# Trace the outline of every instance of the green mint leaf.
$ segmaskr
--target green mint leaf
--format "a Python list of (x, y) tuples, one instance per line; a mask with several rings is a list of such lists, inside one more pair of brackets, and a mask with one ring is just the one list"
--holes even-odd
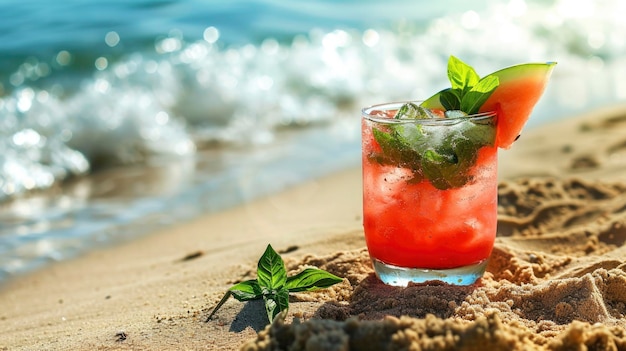
[(429, 144), (430, 138), (428, 127), (418, 124), (402, 124), (395, 127), (396, 133), (396, 137), (402, 145), (404, 145), (413, 151), (412, 156), (416, 153), (418, 154), (417, 159), (421, 158), (419, 155)]
[(271, 293), (263, 295), (267, 316), (270, 323), (273, 322), (276, 317), (280, 312), (288, 310), (289, 302), (289, 290), (283, 286), (282, 288), (275, 291)]
[(207, 316), (206, 322), (208, 322), (213, 316), (223, 305), (228, 299), (232, 295), (236, 299), (241, 302), (259, 299), (263, 297), (262, 291), (256, 280), (249, 280), (236, 284), (230, 288), (219, 302), (208, 317)]
[(439, 97), (441, 105), (447, 110), (456, 110), (460, 109), (460, 99), (457, 93), (455, 93), (453, 89), (448, 89), (440, 92), (440, 97)]
[(462, 186), (466, 183), (467, 177), (463, 174), (456, 173), (459, 163), (459, 159), (454, 150), (449, 149), (439, 153), (434, 150), (427, 150), (422, 161), (422, 165), (424, 173), (428, 178), (432, 185), (438, 189), (443, 190)]
[(439, 164), (458, 164), (458, 158), (453, 149), (447, 150), (443, 150), (443, 152), (438, 152), (432, 149), (430, 149), (425, 151), (424, 156), (424, 160), (430, 163)]
[(396, 130), (402, 126), (398, 125), (399, 126), (390, 126), (392, 130), (389, 132), (382, 131), (374, 127), (373, 132), (374, 137), (382, 149), (382, 155), (374, 155), (374, 157), (381, 164), (391, 164), (395, 163), (401, 165), (405, 165), (405, 163), (415, 156), (411, 152), (410, 148), (401, 141)]
[(460, 187), (470, 181), (469, 171), (474, 164), (477, 154), (477, 150), (468, 139), (457, 137), (444, 144), (439, 146), (437, 150), (430, 149), (425, 152), (422, 164), (425, 173), (432, 185), (441, 190)]
[(233, 285), (229, 290), (236, 299), (241, 302), (258, 299), (262, 297), (263, 293), (261, 288), (256, 280), (249, 280)]
[(477, 113), (483, 104), (491, 95), (499, 85), (499, 78), (496, 76), (487, 76), (482, 79), (465, 94), (462, 99), (460, 109), (469, 114), (473, 114)]
[(470, 66), (454, 56), (450, 56), (448, 63), (448, 69), (447, 71), (448, 77), (451, 83), (452, 90), (456, 90), (461, 91), (460, 98), (476, 84), (479, 82), (480, 78), (474, 69)]
[(389, 151), (393, 151), (395, 147), (400, 146), (398, 141), (391, 135), (391, 132), (386, 132), (379, 129), (373, 126), (372, 127), (372, 132), (375, 140), (376, 140), (383, 150), (383, 152)]
[(373, 127), (373, 134), (375, 139), (382, 149), (382, 153), (367, 156), (372, 160), (383, 165), (388, 165), (399, 166), (413, 170), (413, 178), (408, 181), (415, 184), (422, 180), (423, 176), (421, 172), (420, 160), (421, 156), (415, 151), (418, 147), (414, 147), (408, 142), (419, 142), (421, 133), (420, 133), (417, 125), (413, 124), (399, 124), (390, 127), (390, 131), (386, 132)]
[(313, 268), (308, 268), (294, 276), (287, 278), (286, 285), (287, 289), (291, 292), (311, 291), (322, 288), (326, 288), (343, 281), (344, 280), (332, 274), (322, 270)]
[(373, 133), (382, 150), (381, 155), (373, 155), (369, 158), (383, 164), (412, 169), (414, 177), (406, 182), (415, 183), (427, 179), (437, 188), (442, 190), (461, 187), (471, 180), (469, 173), (475, 162), (478, 151), (482, 146), (493, 145), (495, 138), (495, 129), (492, 120), (479, 121), (475, 123), (466, 119), (452, 125), (445, 126), (423, 125), (416, 123), (402, 123), (389, 126), (389, 132), (373, 128)]
[(440, 91), (421, 103), (420, 106), (428, 108), (443, 108), (446, 110), (461, 110), (469, 114), (476, 113), (497, 87), (499, 83), (492, 79), (497, 76), (490, 75), (481, 79), (473, 68), (454, 56), (450, 56), (448, 63), (448, 77), (452, 87)]
[(258, 278), (257, 278), (259, 286), (264, 289), (271, 290), (279, 290), (285, 285), (286, 279), (286, 271), (284, 262), (278, 253), (269, 245), (268, 245), (264, 253), (258, 263), (257, 274)]
[(487, 120), (482, 123), (475, 123), (469, 120), (465, 120), (447, 128), (446, 133), (437, 140), (441, 142), (431, 141), (431, 148), (425, 151), (422, 160), (423, 173), (436, 188), (443, 190), (460, 187), (472, 180), (470, 172), (475, 163), (479, 148), (486, 146), (492, 146), (495, 140), (495, 129), (492, 120)]

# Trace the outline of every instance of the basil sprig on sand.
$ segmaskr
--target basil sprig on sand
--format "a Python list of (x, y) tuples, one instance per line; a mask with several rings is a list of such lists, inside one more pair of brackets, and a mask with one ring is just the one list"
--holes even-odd
[(206, 321), (208, 322), (218, 310), (228, 299), (231, 295), (237, 300), (242, 302), (259, 299), (264, 299), (268, 321), (272, 322), (281, 311), (287, 311), (289, 306), (289, 293), (308, 291), (329, 287), (342, 281), (342, 279), (328, 272), (314, 268), (307, 268), (294, 276), (288, 277), (283, 260), (279, 254), (269, 244), (258, 262), (257, 279), (248, 280), (236, 284), (229, 289), (208, 317)]

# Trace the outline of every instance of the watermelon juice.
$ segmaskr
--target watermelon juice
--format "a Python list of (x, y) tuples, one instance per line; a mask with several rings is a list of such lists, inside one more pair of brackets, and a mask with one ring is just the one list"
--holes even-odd
[(497, 149), (494, 145), (495, 137), (495, 114), (489, 113), (470, 116), (443, 116), (443, 112), (428, 110), (426, 114), (412, 118), (399, 118), (395, 115), (404, 103), (393, 103), (370, 107), (363, 110), (362, 128), (363, 200), (363, 220), (366, 242), (377, 276), (387, 284), (404, 286), (410, 281), (419, 282), (438, 280), (457, 285), (471, 285), (483, 274), (496, 237), (497, 213)]

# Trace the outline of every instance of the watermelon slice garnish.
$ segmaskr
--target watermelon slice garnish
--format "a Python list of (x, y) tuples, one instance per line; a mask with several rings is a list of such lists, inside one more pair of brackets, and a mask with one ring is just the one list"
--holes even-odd
[(512, 66), (490, 74), (499, 77), (500, 84), (480, 109), (480, 112), (491, 111), (497, 111), (496, 138), (496, 146), (507, 150), (519, 136), (532, 111), (545, 89), (556, 62), (547, 63), (525, 64)]
[[(495, 145), (501, 148), (508, 149), (519, 136), (533, 109), (544, 91), (556, 62), (548, 62), (546, 63), (531, 63), (512, 66), (492, 73), (480, 79), (481, 81), (490, 78), (496, 77), (499, 82), (494, 90), (487, 92), (488, 96), (479, 108), (478, 112), (496, 111), (497, 115)], [(455, 87), (442, 90), (423, 102), (420, 106), (433, 109), (446, 109), (446, 97)], [(474, 113), (477, 111), (464, 111), (468, 113)], [(451, 57), (451, 62), (458, 59)]]

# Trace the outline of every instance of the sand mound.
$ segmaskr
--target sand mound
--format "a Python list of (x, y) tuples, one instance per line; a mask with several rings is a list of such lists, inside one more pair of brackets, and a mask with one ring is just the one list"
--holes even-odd
[(296, 319), (290, 324), (278, 322), (259, 333), (256, 339), (243, 346), (245, 350), (527, 350), (626, 350), (626, 201), (626, 185), (619, 183), (586, 182), (578, 179), (564, 180), (534, 178), (504, 183), (499, 188), (499, 220), (498, 239), (485, 276), (479, 283), (468, 287), (454, 287), (442, 284), (417, 284), (404, 288), (387, 286), (376, 280), (365, 249), (318, 257), (309, 256), (297, 262), (288, 262), (289, 267), (295, 270), (302, 266), (314, 265), (347, 279), (343, 283), (321, 292), (293, 295), (292, 304), (317, 301), (322, 303), (311, 315), (296, 312)]

